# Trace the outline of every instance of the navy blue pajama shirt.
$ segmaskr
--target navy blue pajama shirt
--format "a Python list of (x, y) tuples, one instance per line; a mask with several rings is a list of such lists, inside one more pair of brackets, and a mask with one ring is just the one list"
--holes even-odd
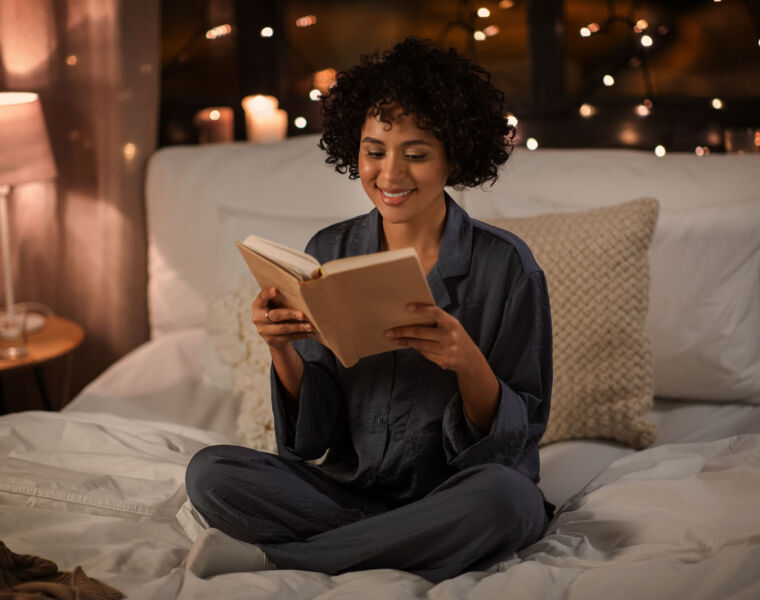
[[(196, 454), (188, 467), (186, 482), (190, 500), (211, 525), (237, 538), (259, 545), (279, 568), (307, 569), (332, 574), (367, 568), (400, 568), (438, 582), (468, 569), (489, 566), (541, 537), (553, 509), (540, 492), (538, 443), (548, 422), (552, 381), (552, 344), (550, 309), (545, 277), (525, 243), (510, 233), (472, 219), (447, 195), (447, 211), (437, 262), (427, 277), (436, 305), (458, 319), (485, 356), (500, 384), (498, 409), (489, 431), (481, 431), (466, 416), (455, 373), (438, 366), (410, 347), (365, 358), (345, 369), (330, 351), (311, 338), (293, 342), (305, 364), (296, 419), (287, 414), (283, 387), (272, 368), (271, 385), (278, 456), (234, 446), (212, 446)], [(367, 214), (331, 226), (315, 234), (306, 250), (322, 263), (334, 259), (380, 251), (381, 218), (376, 208)], [(320, 465), (310, 461), (325, 456)]]

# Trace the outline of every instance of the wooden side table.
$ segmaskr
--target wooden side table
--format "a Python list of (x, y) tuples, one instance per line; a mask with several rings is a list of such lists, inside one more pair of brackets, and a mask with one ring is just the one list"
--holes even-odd
[[(68, 399), (70, 384), (73, 352), (82, 342), (84, 338), (84, 331), (80, 325), (70, 320), (50, 314), (41, 330), (28, 334), (27, 343), (28, 356), (15, 359), (0, 359), (0, 373), (25, 367), (32, 367), (43, 404), (48, 411), (52, 408), (49, 395), (46, 389), (41, 368), (42, 364), (60, 357), (64, 357), (66, 361), (65, 365), (61, 407), (65, 404)], [(5, 413), (5, 408), (3, 398), (0, 396), (0, 413)]]

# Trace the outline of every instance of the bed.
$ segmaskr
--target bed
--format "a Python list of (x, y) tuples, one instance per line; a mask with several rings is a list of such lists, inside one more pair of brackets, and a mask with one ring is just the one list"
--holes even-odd
[[(756, 515), (760, 489), (760, 156), (669, 154), (663, 158), (632, 150), (517, 150), (494, 188), (449, 192), (473, 217), (511, 228), (527, 239), (547, 273), (555, 330), (556, 385), (550, 426), (541, 453), (541, 489), (558, 510), (543, 539), (486, 571), (469, 572), (436, 585), (408, 573), (387, 569), (329, 575), (297, 571), (236, 572), (201, 578), (186, 568), (186, 558), (201, 527), (186, 500), (183, 471), (192, 454), (208, 444), (233, 442), (273, 450), (266, 353), (247, 319), (255, 287), (232, 243), (254, 232), (301, 248), (316, 229), (370, 209), (359, 184), (333, 173), (322, 161), (314, 135), (265, 146), (237, 144), (166, 148), (151, 157), (145, 191), (149, 232), (148, 296), (151, 338), (95, 379), (61, 413), (25, 412), (0, 416), (0, 538), (12, 551), (52, 558), (63, 571), (80, 565), (86, 573), (135, 598), (438, 598), (735, 598), (760, 598), (760, 520)], [(582, 273), (567, 270), (568, 254), (587, 265)]]

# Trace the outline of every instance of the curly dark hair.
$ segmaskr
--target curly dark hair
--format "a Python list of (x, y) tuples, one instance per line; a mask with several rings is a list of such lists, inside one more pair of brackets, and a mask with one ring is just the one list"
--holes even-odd
[(323, 133), (318, 146), (327, 153), (326, 163), (334, 165), (335, 170), (354, 179), (358, 178), (358, 158), (361, 130), (368, 114), (392, 124), (393, 104), (402, 106), (403, 114), (416, 114), (418, 127), (429, 129), (443, 144), (452, 170), (446, 184), (458, 188), (473, 187), (497, 180), (499, 167), (507, 161), (514, 147), (515, 128), (506, 121), (504, 111), (504, 94), (493, 85), (489, 73), (451, 49), (444, 51), (433, 47), (430, 42), (409, 37), (386, 52), (363, 56), (359, 65), (338, 74), (336, 83), (322, 99)]

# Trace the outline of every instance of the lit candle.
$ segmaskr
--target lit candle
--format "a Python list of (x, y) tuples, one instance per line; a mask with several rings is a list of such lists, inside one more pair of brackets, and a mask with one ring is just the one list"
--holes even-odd
[(246, 128), (248, 141), (254, 143), (269, 143), (283, 140), (286, 136), (287, 130), (287, 114), (285, 110), (278, 108), (278, 100), (272, 96), (254, 95), (245, 97), (242, 101), (246, 119)]
[(211, 143), (222, 143), (234, 141), (234, 118), (233, 109), (229, 107), (210, 107), (202, 109), (195, 114), (194, 121), (195, 126), (198, 130), (198, 138), (200, 144)]

